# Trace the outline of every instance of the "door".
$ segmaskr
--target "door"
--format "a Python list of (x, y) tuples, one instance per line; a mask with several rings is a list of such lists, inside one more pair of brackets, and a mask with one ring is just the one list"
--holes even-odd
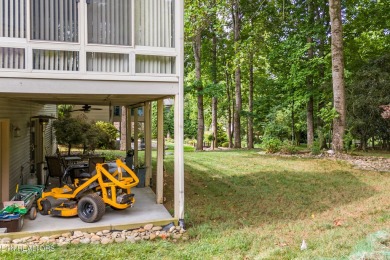
[(4, 201), (9, 200), (9, 158), (9, 143), (10, 133), (9, 120), (1, 120), (0, 118), (0, 189), (1, 187), (0, 196), (0, 202)]

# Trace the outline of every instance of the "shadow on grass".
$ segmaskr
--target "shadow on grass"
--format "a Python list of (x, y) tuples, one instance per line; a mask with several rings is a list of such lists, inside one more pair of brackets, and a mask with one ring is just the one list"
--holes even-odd
[(195, 161), (199, 167), (195, 168), (189, 164), (185, 165), (186, 220), (189, 226), (207, 223), (228, 223), (237, 226), (259, 225), (276, 221), (303, 219), (335, 207), (372, 196), (375, 192), (371, 187), (363, 183), (347, 170), (321, 171), (321, 169), (314, 172), (302, 172), (290, 170), (259, 170), (251, 172), (232, 174), (225, 174), (217, 167), (213, 167), (201, 161)]

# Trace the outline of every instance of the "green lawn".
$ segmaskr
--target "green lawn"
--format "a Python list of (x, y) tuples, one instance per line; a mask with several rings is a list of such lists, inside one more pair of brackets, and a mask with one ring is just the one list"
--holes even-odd
[[(390, 232), (390, 173), (380, 173), (352, 169), (347, 163), (317, 159), (303, 159), (262, 155), (252, 151), (240, 151), (208, 152), (193, 152), (185, 154), (186, 208), (186, 222), (188, 229), (189, 241), (172, 242), (166, 241), (144, 242), (138, 244), (88, 245), (69, 246), (46, 252), (27, 253), (9, 252), (0, 257), (10, 259), (164, 259), (345, 259), (361, 250), (372, 250), (372, 246), (367, 244), (366, 238), (378, 231)], [(166, 155), (166, 167), (168, 174), (166, 187), (167, 207), (172, 208), (173, 155)], [(299, 250), (303, 238), (307, 241), (308, 249), (303, 251)], [(389, 251), (390, 241), (386, 242), (381, 250)]]

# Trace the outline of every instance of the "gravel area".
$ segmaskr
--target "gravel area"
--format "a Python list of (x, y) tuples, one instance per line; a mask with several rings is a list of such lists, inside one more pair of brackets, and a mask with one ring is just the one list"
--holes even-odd
[(135, 243), (147, 240), (154, 240), (161, 239), (175, 242), (179, 240), (189, 240), (185, 230), (179, 226), (170, 225), (165, 227), (155, 226), (152, 224), (148, 224), (141, 228), (132, 230), (104, 230), (97, 232), (90, 232), (75, 231), (47, 236), (32, 236), (15, 239), (5, 237), (0, 240), (0, 251), (4, 250), (21, 249), (27, 249), (37, 247), (45, 247), (52, 245), (65, 246), (69, 244), (99, 244), (126, 243)]

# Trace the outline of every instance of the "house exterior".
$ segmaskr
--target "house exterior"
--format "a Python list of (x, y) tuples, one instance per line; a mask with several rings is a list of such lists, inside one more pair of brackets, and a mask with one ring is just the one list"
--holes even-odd
[[(146, 163), (149, 168), (147, 176), (151, 176), (151, 137), (150, 133), (151, 121), (151, 102), (158, 102), (159, 126), (156, 201), (162, 204), (163, 184), (163, 143), (162, 128), (163, 98), (174, 97), (175, 113), (175, 209), (174, 217), (178, 220), (184, 219), (184, 178), (183, 143), (183, 1), (176, 0), (23, 0), (0, 0), (0, 136), (1, 140), (0, 151), (1, 201), (8, 200), (14, 193), (14, 188), (19, 179), (21, 168), (31, 163), (36, 170), (46, 154), (51, 153), (56, 144), (49, 124), (40, 121), (36, 116), (49, 116), (56, 117), (56, 105), (61, 104), (104, 106), (125, 106), (127, 115), (127, 135), (131, 135), (131, 125), (138, 120), (137, 116), (131, 117), (131, 111), (143, 106), (145, 126)], [(35, 144), (33, 138), (39, 140)]]

